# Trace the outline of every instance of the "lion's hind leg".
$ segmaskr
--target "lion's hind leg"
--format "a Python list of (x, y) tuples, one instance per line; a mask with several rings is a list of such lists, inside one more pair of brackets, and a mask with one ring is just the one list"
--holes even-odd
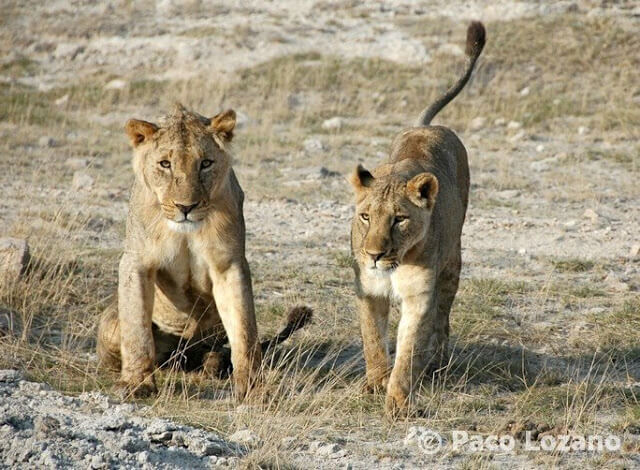
[(108, 307), (104, 311), (101, 316), (98, 329), (96, 350), (98, 358), (98, 367), (110, 369), (116, 371), (120, 371), (121, 364), (120, 349), (120, 331), (118, 318), (117, 303), (114, 302)]
[(439, 275), (437, 282), (437, 298), (438, 302), (437, 311), (434, 328), (438, 342), (438, 346), (436, 352), (436, 357), (433, 358), (433, 365), (437, 367), (441, 367), (447, 364), (449, 359), (448, 343), (450, 327), (450, 311), (458, 289), (461, 269), (461, 246), (458, 244), (455, 255), (449, 263)]

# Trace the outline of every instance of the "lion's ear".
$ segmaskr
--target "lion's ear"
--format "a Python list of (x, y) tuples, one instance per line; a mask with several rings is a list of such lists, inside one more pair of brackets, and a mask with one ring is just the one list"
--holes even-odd
[(407, 197), (416, 205), (423, 208), (432, 209), (435, 203), (438, 192), (439, 186), (436, 176), (431, 173), (425, 172), (415, 176), (407, 183), (406, 190)]
[(158, 126), (152, 123), (146, 121), (134, 119), (130, 119), (125, 126), (125, 130), (130, 140), (131, 144), (134, 148), (151, 138), (158, 129)]
[(234, 110), (230, 109), (220, 113), (212, 118), (210, 127), (217, 135), (221, 137), (223, 141), (228, 142), (232, 140), (234, 130), (236, 123), (236, 114)]
[(360, 164), (358, 165), (350, 177), (350, 181), (353, 187), (358, 191), (368, 187), (371, 185), (374, 179), (373, 175)]

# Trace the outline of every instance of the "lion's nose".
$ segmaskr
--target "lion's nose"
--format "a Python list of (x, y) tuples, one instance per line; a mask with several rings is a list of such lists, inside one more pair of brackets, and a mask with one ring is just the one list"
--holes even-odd
[(198, 201), (197, 203), (189, 205), (185, 205), (174, 203), (177, 208), (186, 216), (187, 215), (195, 208), (199, 205)]
[(372, 250), (366, 249), (365, 252), (376, 262), (382, 258), (386, 253), (386, 251)]

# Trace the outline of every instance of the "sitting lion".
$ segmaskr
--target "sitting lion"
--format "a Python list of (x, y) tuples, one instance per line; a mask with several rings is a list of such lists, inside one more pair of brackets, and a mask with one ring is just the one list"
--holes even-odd
[[(467, 31), (467, 68), (461, 79), (439, 99), (422, 113), (417, 126), (403, 131), (395, 139), (392, 145), (389, 161), (370, 172), (359, 165), (351, 178), (356, 198), (356, 211), (352, 224), (351, 246), (354, 259), (357, 298), (366, 365), (367, 387), (371, 390), (386, 386), (386, 412), (393, 415), (408, 408), (413, 387), (427, 370), (442, 364), (447, 358), (450, 309), (457, 291), (461, 266), (461, 233), (468, 203), (469, 173), (466, 149), (456, 135), (448, 128), (429, 125), (433, 117), (460, 92), (467, 82), (485, 43), (485, 29), (480, 22), (472, 22)], [(395, 363), (390, 369), (386, 339), (390, 301), (394, 297), (401, 303), (401, 317), (398, 328)]]
[(154, 366), (174, 361), (190, 369), (207, 368), (220, 372), (230, 369), (229, 356), (222, 347), (227, 341), (230, 345), (235, 395), (243, 398), (259, 370), (263, 350), (285, 339), (308, 321), (312, 312), (305, 307), (293, 309), (287, 327), (274, 339), (259, 344), (253, 300), (250, 272), (245, 256), (245, 228), (243, 216), (243, 192), (232, 169), (229, 147), (235, 125), (235, 112), (228, 109), (209, 120), (178, 105), (162, 126), (135, 119), (127, 121), (126, 130), (134, 150), (133, 164), (135, 176), (129, 207), (124, 251), (119, 266), (118, 302), (104, 312), (99, 325), (97, 351), (101, 365), (122, 370), (118, 386), (123, 393), (144, 396), (157, 391), (153, 376)]

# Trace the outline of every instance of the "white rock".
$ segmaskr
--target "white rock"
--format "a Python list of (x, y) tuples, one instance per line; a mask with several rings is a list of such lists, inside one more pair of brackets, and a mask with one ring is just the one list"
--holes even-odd
[(75, 170), (78, 170), (86, 168), (89, 164), (89, 159), (85, 158), (75, 157), (71, 158), (68, 158), (65, 162), (65, 166)]
[(528, 96), (530, 93), (530, 87), (526, 87), (519, 91), (521, 96)]
[(73, 190), (88, 190), (92, 188), (95, 179), (86, 173), (80, 171), (76, 171), (73, 176), (72, 185)]
[(629, 253), (631, 257), (635, 258), (640, 252), (640, 244), (633, 244), (631, 248)]
[(539, 153), (544, 151), (545, 147), (543, 144), (538, 144), (536, 147), (536, 151)]
[(511, 190), (503, 190), (496, 193), (497, 196), (504, 199), (511, 199), (519, 196), (521, 191), (513, 189)]
[(316, 138), (309, 138), (303, 141), (303, 146), (304, 150), (309, 153), (320, 153), (326, 151), (326, 147), (324, 143), (320, 140)]
[(579, 126), (578, 129), (578, 134), (580, 135), (584, 135), (588, 133), (589, 131), (589, 129), (587, 127), (583, 126)]
[(124, 89), (127, 85), (127, 81), (120, 79), (114, 79), (107, 83), (104, 88), (108, 90), (120, 90)]
[(497, 118), (496, 120), (495, 118), (494, 125), (497, 126), (504, 126), (506, 124), (506, 120), (503, 118)]
[(74, 60), (78, 54), (84, 52), (85, 48), (79, 45), (71, 43), (59, 43), (54, 52), (54, 57), (58, 59), (63, 59)]
[(525, 137), (526, 134), (525, 131), (521, 130), (514, 135), (509, 138), (509, 141), (512, 142), (516, 142), (520, 140)]
[(630, 290), (630, 286), (625, 282), (621, 278), (621, 277), (612, 271), (610, 271), (607, 276), (604, 280), (605, 283), (614, 290), (624, 292)]
[(530, 169), (537, 172), (542, 172), (550, 170), (551, 166), (547, 159), (543, 160), (537, 161), (536, 162), (532, 162), (530, 165)]
[(487, 119), (485, 117), (479, 116), (473, 119), (472, 119), (470, 123), (469, 124), (469, 129), (473, 131), (476, 131), (482, 129), (486, 124)]
[(522, 127), (522, 123), (521, 123), (517, 121), (511, 121), (507, 124), (507, 128), (510, 129), (519, 129)]
[(590, 219), (592, 223), (596, 223), (598, 220), (599, 216), (597, 212), (590, 208), (588, 208), (583, 212), (583, 217), (586, 218)]
[(344, 122), (343, 118), (337, 116), (326, 120), (322, 123), (322, 128), (326, 130), (339, 130), (343, 127), (344, 123)]
[(68, 93), (55, 100), (54, 103), (58, 106), (62, 106), (66, 104), (68, 102), (69, 98), (69, 94)]
[(0, 284), (15, 282), (24, 271), (29, 262), (30, 257), (29, 248), (27, 241), (23, 239), (13, 238), (0, 238)]
[(229, 440), (250, 446), (255, 446), (260, 444), (261, 440), (258, 435), (249, 429), (244, 429), (236, 432), (229, 437)]

